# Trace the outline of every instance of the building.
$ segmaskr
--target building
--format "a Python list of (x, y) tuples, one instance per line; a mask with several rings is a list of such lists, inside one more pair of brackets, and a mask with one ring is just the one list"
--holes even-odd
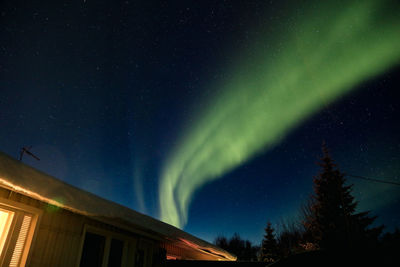
[(229, 261), (237, 260), (235, 256), (211, 244), (170, 225), (122, 206), (65, 183), (20, 162), (0, 152), (0, 266), (124, 266), (163, 266), (166, 259)]

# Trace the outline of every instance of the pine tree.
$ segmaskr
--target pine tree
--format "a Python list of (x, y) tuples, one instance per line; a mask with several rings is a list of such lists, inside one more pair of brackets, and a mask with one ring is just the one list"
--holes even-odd
[(323, 144), (323, 156), (318, 164), (322, 170), (314, 179), (314, 195), (311, 203), (311, 211), (309, 215), (305, 220), (304, 225), (316, 243), (322, 248), (331, 249), (352, 249), (361, 247), (376, 241), (383, 227), (373, 228), (368, 228), (374, 221), (376, 217), (369, 217), (368, 212), (356, 213), (357, 203), (352, 195), (352, 189), (353, 185), (346, 185), (345, 175), (339, 170), (329, 154), (327, 147)]
[(278, 252), (277, 243), (275, 238), (274, 231), (270, 222), (268, 222), (266, 227), (265, 230), (265, 234), (262, 242), (261, 253), (261, 261), (268, 262), (273, 262), (277, 260), (278, 256)]

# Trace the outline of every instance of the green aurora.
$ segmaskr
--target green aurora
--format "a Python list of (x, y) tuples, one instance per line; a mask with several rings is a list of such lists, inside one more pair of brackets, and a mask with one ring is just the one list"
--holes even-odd
[(161, 175), (159, 190), (160, 217), (164, 221), (181, 228), (185, 225), (188, 219), (188, 210), (196, 190), (205, 184), (221, 177), (228, 172), (275, 145), (309, 117), (339, 97), (349, 92), (362, 82), (382, 73), (400, 62), (400, 7), (398, 1), (364, 0), (362, 1), (323, 1), (296, 6), (284, 21), (280, 20), (274, 27), (267, 23), (257, 38), (253, 40), (247, 51), (240, 51), (240, 55), (233, 56), (234, 67), (228, 70), (228, 78), (222, 82), (210, 85), (215, 91), (214, 97), (208, 100), (204, 110), (195, 113), (193, 123), (186, 128), (183, 135), (165, 162)]

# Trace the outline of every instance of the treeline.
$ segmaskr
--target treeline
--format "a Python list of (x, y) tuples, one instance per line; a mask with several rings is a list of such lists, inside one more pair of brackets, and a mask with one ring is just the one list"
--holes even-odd
[(259, 259), (258, 257), (260, 249), (260, 246), (255, 246), (248, 240), (244, 240), (239, 236), (240, 235), (236, 233), (229, 239), (227, 239), (227, 238), (223, 236), (219, 236), (215, 239), (214, 243), (221, 248), (222, 248), (236, 255), (238, 260), (241, 261), (258, 261)]
[(376, 217), (370, 216), (369, 212), (357, 212), (357, 202), (352, 194), (352, 186), (346, 183), (345, 174), (340, 171), (332, 159), (325, 145), (323, 145), (323, 155), (319, 160), (320, 172), (314, 178), (314, 192), (307, 204), (301, 207), (300, 218), (293, 222), (281, 222), (278, 234), (270, 222), (267, 223), (261, 246), (253, 246), (249, 240), (242, 240), (237, 233), (230, 239), (220, 236), (216, 238), (215, 244), (220, 247), (236, 255), (240, 261), (261, 261), (273, 263), (278, 260), (287, 258), (296, 254), (313, 251), (326, 251), (335, 253), (339, 255), (358, 255), (369, 253), (370, 257), (380, 258), (384, 261), (392, 261), (400, 247), (400, 232), (397, 228), (393, 233), (382, 234), (384, 226), (371, 227)]

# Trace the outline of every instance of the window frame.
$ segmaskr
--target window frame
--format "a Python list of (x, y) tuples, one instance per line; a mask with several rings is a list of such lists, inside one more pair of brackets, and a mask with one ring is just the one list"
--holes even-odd
[(102, 263), (102, 267), (107, 267), (110, 252), (111, 244), (112, 239), (116, 239), (123, 242), (123, 249), (122, 253), (121, 266), (127, 266), (128, 260), (129, 262), (128, 256), (130, 248), (130, 243), (134, 242), (135, 240), (118, 233), (96, 227), (91, 225), (85, 224), (83, 230), (80, 247), (78, 260), (75, 266), (79, 267), (80, 265), (86, 234), (87, 232), (99, 235), (105, 237), (105, 243), (103, 252)]
[(4, 243), (3, 250), (4, 251), (0, 251), (0, 266), (7, 266), (10, 264), (18, 237), (21, 230), (22, 223), (25, 215), (30, 215), (31, 219), (24, 243), (24, 246), (22, 250), (18, 265), (20, 267), (28, 266), (31, 254), (30, 252), (33, 250), (35, 241), (37, 236), (38, 228), (43, 211), (35, 207), (29, 206), (29, 205), (0, 197), (0, 208), (6, 211), (12, 212), (14, 213), (7, 236)]

